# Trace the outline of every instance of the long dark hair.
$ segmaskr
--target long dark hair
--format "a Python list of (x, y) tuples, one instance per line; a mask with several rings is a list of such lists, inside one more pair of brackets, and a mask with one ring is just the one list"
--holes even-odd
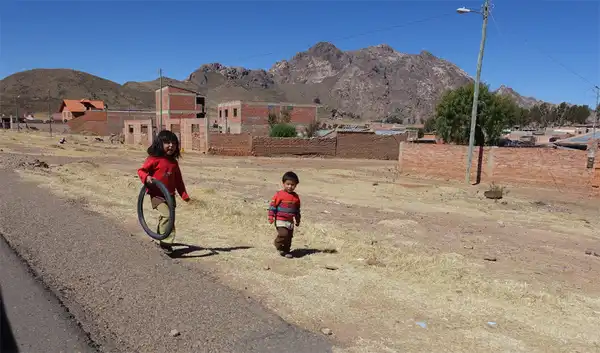
[[(177, 160), (181, 157), (180, 150), (180, 146), (179, 141), (176, 134), (171, 131), (167, 130), (162, 130), (155, 138), (151, 146), (147, 150), (148, 155), (155, 157), (168, 157)], [(164, 150), (164, 144), (169, 142), (173, 143), (175, 146), (175, 151), (172, 156), (167, 156)]]

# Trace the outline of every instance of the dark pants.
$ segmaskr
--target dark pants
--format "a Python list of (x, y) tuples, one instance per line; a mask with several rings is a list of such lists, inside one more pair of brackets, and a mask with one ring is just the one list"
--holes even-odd
[(283, 227), (277, 227), (277, 236), (274, 241), (274, 245), (278, 251), (282, 251), (287, 253), (290, 252), (294, 230)]

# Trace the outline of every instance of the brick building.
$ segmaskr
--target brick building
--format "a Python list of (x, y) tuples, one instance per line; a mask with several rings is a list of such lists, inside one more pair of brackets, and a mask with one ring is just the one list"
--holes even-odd
[(178, 87), (167, 85), (155, 91), (156, 113), (156, 126), (160, 125), (161, 118), (162, 116), (162, 127), (171, 130), (177, 129), (176, 125), (172, 127), (166, 125), (165, 121), (179, 121), (182, 119), (203, 119), (206, 115), (206, 101), (205, 97), (196, 92)]
[(268, 117), (270, 113), (280, 116), (282, 112), (287, 111), (290, 117), (290, 123), (299, 127), (303, 127), (308, 125), (313, 122), (317, 121), (318, 105), (310, 104), (276, 103), (238, 101), (231, 101), (218, 104), (217, 109), (217, 117), (211, 120), (211, 125), (217, 126), (220, 132), (233, 134), (248, 133), (257, 136), (265, 136), (269, 134)]
[(94, 100), (82, 99), (78, 100), (72, 99), (64, 99), (61, 104), (59, 109), (59, 113), (61, 113), (63, 122), (66, 122), (72, 119), (82, 116), (87, 112), (94, 111), (103, 111), (106, 107), (103, 101), (99, 100)]

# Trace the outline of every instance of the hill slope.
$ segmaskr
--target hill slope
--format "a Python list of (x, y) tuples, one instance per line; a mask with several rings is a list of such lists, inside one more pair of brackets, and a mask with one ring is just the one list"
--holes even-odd
[[(458, 87), (473, 81), (460, 67), (424, 51), (418, 54), (403, 54), (386, 45), (374, 46), (354, 51), (342, 51), (330, 43), (320, 42), (304, 52), (300, 52), (290, 59), (277, 62), (268, 70), (253, 70), (240, 67), (227, 67), (217, 63), (202, 65), (183, 81), (163, 77), (163, 85), (170, 84), (197, 91), (207, 97), (209, 109), (214, 108), (218, 102), (230, 100), (281, 101), (304, 103), (312, 103), (317, 99), (337, 116), (349, 117), (366, 120), (381, 118), (392, 112), (400, 112), (403, 116), (425, 119), (430, 117), (438, 100), (445, 90)], [(153, 91), (159, 87), (159, 79), (143, 82), (128, 82), (122, 85), (90, 74), (68, 69), (36, 69), (17, 73), (0, 80), (1, 105), (0, 111), (5, 114), (14, 114), (14, 98), (19, 95), (19, 108), (24, 111), (37, 112), (47, 110), (47, 95), (50, 88), (51, 111), (56, 111), (62, 99), (94, 98), (106, 101), (110, 108), (154, 109), (154, 98)], [(502, 94), (510, 94), (521, 106), (529, 106), (538, 100), (525, 97), (503, 86), (497, 91)]]

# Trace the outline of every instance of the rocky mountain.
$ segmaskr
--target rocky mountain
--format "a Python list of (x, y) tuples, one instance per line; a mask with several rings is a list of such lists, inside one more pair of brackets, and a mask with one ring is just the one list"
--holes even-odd
[(502, 85), (494, 92), (497, 94), (507, 96), (513, 99), (516, 103), (518, 105), (523, 108), (527, 108), (528, 109), (536, 105), (541, 104), (545, 102), (532, 97), (523, 96), (518, 93), (511, 88), (504, 85)]
[[(342, 51), (331, 43), (321, 42), (289, 59), (277, 62), (268, 70), (253, 70), (241, 67), (227, 67), (217, 63), (202, 65), (183, 81), (163, 77), (163, 84), (170, 84), (197, 91), (207, 97), (209, 110), (219, 102), (230, 100), (252, 100), (278, 102), (312, 103), (318, 101), (325, 106), (328, 116), (370, 120), (381, 118), (392, 112), (417, 120), (430, 118), (437, 101), (446, 90), (472, 82), (471, 78), (457, 66), (426, 51), (416, 54), (401, 53), (386, 45), (379, 45), (352, 51)], [(158, 79), (146, 82), (128, 82), (122, 85), (87, 73), (66, 69), (36, 69), (22, 72), (9, 76), (0, 81), (0, 113), (13, 114), (15, 106), (15, 97), (19, 96), (18, 102), (20, 110), (34, 112), (47, 111), (49, 89), (51, 108), (55, 112), (63, 98), (77, 99), (84, 98), (102, 99), (112, 108), (129, 109), (154, 109), (154, 91), (160, 84)], [(535, 99), (520, 96), (509, 88), (501, 87), (499, 93), (513, 95), (521, 105), (530, 105)]]

